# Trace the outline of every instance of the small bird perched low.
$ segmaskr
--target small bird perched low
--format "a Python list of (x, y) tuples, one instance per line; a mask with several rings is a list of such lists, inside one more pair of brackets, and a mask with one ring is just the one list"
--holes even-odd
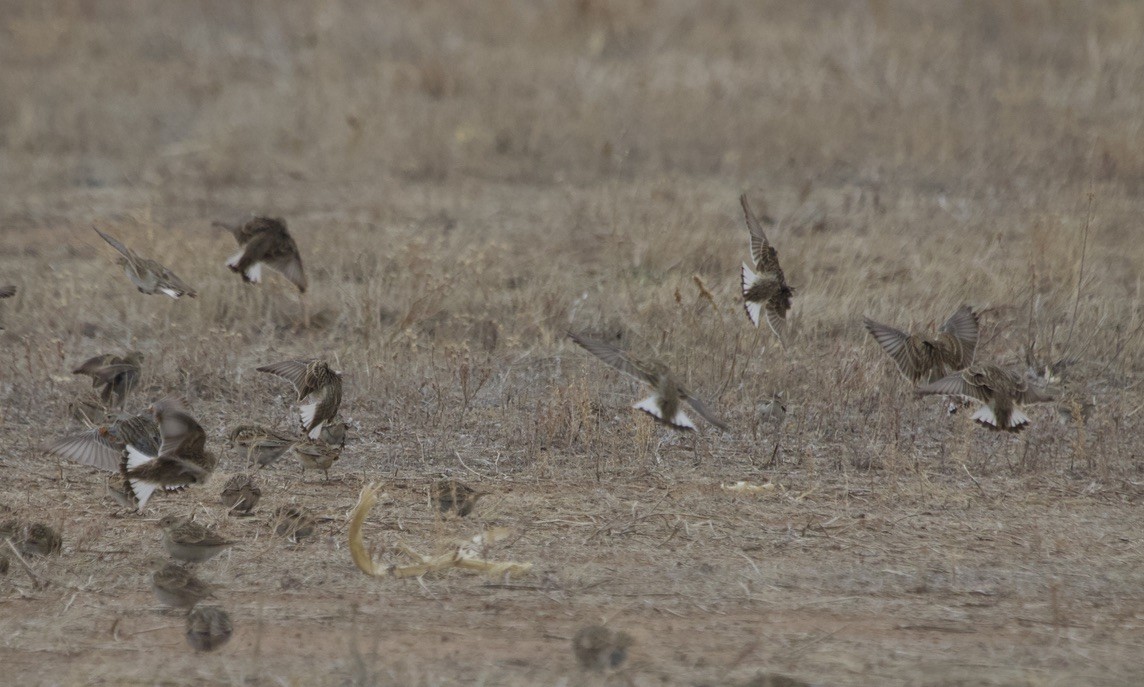
[(189, 608), (212, 595), (212, 586), (198, 578), (185, 567), (174, 563), (167, 563), (152, 574), (152, 588), (159, 602), (167, 606), (179, 608)]
[(244, 474), (236, 474), (226, 482), (220, 496), (220, 503), (227, 507), (229, 512), (233, 514), (249, 514), (259, 502), (261, 495), (261, 490), (251, 475)]
[(309, 317), (305, 294), (308, 285), (297, 244), (288, 232), (285, 221), (279, 218), (255, 217), (242, 224), (234, 225), (215, 221), (214, 225), (229, 230), (242, 248), (239, 252), (230, 257), (226, 263), (228, 268), (241, 275), (245, 283), (259, 283), (261, 279), (261, 269), (264, 264), (278, 271), (298, 289), (302, 303), (304, 324), (309, 327)]
[(306, 508), (295, 506), (281, 506), (275, 512), (273, 522), (276, 534), (289, 539), (294, 542), (310, 536), (314, 533), (317, 521), (314, 515)]
[(198, 293), (186, 284), (168, 268), (156, 261), (138, 256), (117, 239), (94, 227), (92, 228), (110, 245), (118, 251), (122, 256), (118, 261), (129, 278), (141, 293), (150, 295), (162, 293), (176, 300), (184, 295), (194, 298)]
[(178, 491), (191, 485), (205, 481), (218, 464), (218, 456), (206, 449), (206, 434), (197, 421), (189, 414), (178, 398), (166, 398), (154, 404), (151, 409), (160, 430), (161, 442), (157, 452), (148, 451), (145, 447), (128, 442), (120, 469), (141, 512), (156, 489), (160, 488), (170, 491)]
[(132, 351), (121, 357), (111, 354), (103, 354), (89, 359), (73, 370), (72, 374), (83, 374), (91, 377), (93, 388), (103, 385), (99, 399), (105, 404), (110, 403), (114, 395), (116, 407), (122, 408), (127, 394), (137, 386), (141, 373), (141, 364), (145, 356), (137, 351)]
[(212, 651), (221, 647), (229, 641), (233, 633), (233, 624), (228, 614), (221, 607), (198, 604), (187, 614), (185, 634), (188, 644), (196, 651)]
[(303, 475), (307, 468), (322, 470), (327, 481), (329, 480), (328, 472), (330, 468), (340, 457), (341, 447), (313, 441), (298, 441), (293, 446), (293, 452), (298, 459), (303, 469)]
[(167, 515), (158, 522), (163, 531), (163, 542), (165, 547), (174, 558), (188, 562), (200, 562), (208, 560), (236, 543), (221, 537), (210, 528), (190, 520), (173, 515)]
[(298, 440), (281, 432), (258, 425), (240, 425), (233, 428), (229, 435), (229, 439), (232, 444), (244, 448), (250, 463), (256, 463), (261, 467), (265, 467), (278, 461)]
[(55, 529), (43, 523), (38, 522), (25, 524), (9, 521), (0, 527), (0, 539), (6, 538), (11, 540), (21, 554), (39, 556), (58, 555), (62, 548), (62, 537)]
[(680, 401), (684, 401), (704, 419), (722, 430), (728, 430), (727, 425), (717, 418), (702, 402), (683, 387), (672, 375), (666, 366), (656, 361), (643, 361), (607, 343), (584, 338), (569, 332), (569, 337), (577, 344), (609, 365), (651, 387), (653, 394), (632, 406), (647, 413), (656, 420), (677, 430), (695, 430), (696, 426), (680, 406)]
[(751, 256), (758, 274), (746, 263), (741, 264), (741, 286), (745, 310), (751, 322), (758, 328), (761, 319), (765, 318), (770, 329), (782, 342), (783, 336), (781, 330), (785, 323), (785, 316), (790, 309), (794, 289), (787, 284), (782, 268), (779, 264), (777, 252), (768, 240), (758, 219), (752, 210), (746, 194), (741, 194), (740, 200), (749, 232)]
[(979, 317), (968, 305), (962, 305), (941, 326), (938, 334), (931, 336), (924, 333), (910, 334), (864, 317), (864, 326), (895, 363), (904, 377), (913, 384), (933, 382), (948, 374), (962, 370), (969, 366), (973, 361), (979, 337)]
[(485, 496), (488, 492), (480, 492), (457, 480), (449, 479), (442, 479), (432, 485), (430, 491), (432, 497), (436, 502), (441, 513), (454, 513), (461, 518), (470, 514), (479, 498)]
[(1024, 428), (1030, 421), (1020, 407), (1021, 405), (1053, 401), (1052, 397), (1044, 395), (1030, 387), (1027, 379), (1021, 371), (1002, 367), (992, 364), (977, 364), (916, 389), (920, 395), (933, 394), (959, 395), (982, 404), (970, 418), (991, 429), (1016, 432)]
[(260, 371), (276, 375), (290, 382), (296, 390), (299, 404), (311, 396), (312, 403), (301, 406), (300, 410), (302, 430), (312, 439), (319, 439), (323, 428), (326, 424), (332, 422), (338, 411), (342, 400), (342, 383), (341, 374), (332, 370), (325, 361), (318, 359), (290, 360), (256, 368)]
[(581, 628), (573, 638), (572, 646), (575, 657), (583, 669), (601, 672), (619, 667), (627, 657), (627, 651), (634, 643), (634, 639), (627, 633), (623, 631), (614, 632), (600, 625), (592, 625)]

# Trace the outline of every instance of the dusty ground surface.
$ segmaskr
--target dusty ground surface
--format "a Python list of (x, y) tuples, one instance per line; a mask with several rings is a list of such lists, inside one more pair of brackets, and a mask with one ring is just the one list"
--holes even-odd
[[(1132, 685), (1144, 671), (1144, 477), (1141, 473), (1144, 165), (1144, 8), (1134, 3), (918, 3), (905, 10), (886, 3), (692, 3), (545, 2), (278, 5), (64, 3), (10, 7), (0, 22), (0, 280), (21, 290), (0, 304), (0, 504), (62, 530), (63, 552), (0, 576), (0, 682), (17, 684), (742, 685), (762, 671), (824, 685)], [(208, 484), (154, 499), (142, 516), (124, 512), (103, 494), (104, 474), (43, 455), (42, 445), (79, 428), (66, 406), (90, 387), (68, 371), (90, 355), (135, 348), (147, 354), (143, 383), (127, 404), (135, 412), (168, 393), (185, 394), (223, 462)], [(982, 311), (981, 359), (1026, 365), (1071, 360), (1054, 390), (1064, 405), (1095, 403), (1089, 422), (1060, 421), (1057, 404), (1032, 407), (1033, 427), (1018, 437), (985, 432), (935, 398), (917, 399), (860, 325), (863, 314), (902, 326), (930, 327), (963, 302)], [(347, 374), (343, 413), (355, 431), (329, 482), (288, 462), (257, 472), (265, 497), (252, 518), (228, 517), (215, 500), (227, 476), (246, 469), (244, 456), (225, 446), (227, 428), (252, 420), (292, 429), (288, 387), (253, 368), (292, 356), (324, 356)], [(161, 610), (150, 591), (148, 559), (162, 554), (156, 521), (166, 513), (194, 514), (240, 544), (198, 568), (236, 624), (233, 641), (213, 654), (195, 655), (182, 638), (182, 616)], [(514, 533), (487, 555), (534, 564), (530, 576), (504, 581), (452, 570), (411, 580), (367, 579), (349, 559), (346, 522), (362, 486), (384, 487), (365, 534), (378, 559), (395, 562), (394, 543), (433, 553), (495, 524)], [(566, 330), (589, 331), (670, 363), (732, 428), (679, 437), (629, 409), (640, 389), (566, 341)], [(736, 199), (741, 190), (783, 223), (769, 232), (796, 293), (788, 346), (750, 328), (735, 293), (747, 242)], [(300, 332), (297, 296), (277, 274), (250, 288), (222, 267), (234, 241), (209, 223), (254, 212), (285, 216), (307, 261), (315, 326)], [(201, 293), (194, 301), (141, 296), (127, 281), (91, 223), (169, 265)], [(619, 673), (582, 674), (568, 648), (576, 629), (593, 622), (628, 631), (637, 641)], [(464, 521), (435, 515), (426, 486), (445, 473), (491, 492)], [(327, 518), (315, 538), (296, 545), (271, 536), (270, 514), (281, 504), (303, 504)], [(779, 391), (789, 411), (781, 422), (763, 417), (759, 405)], [(774, 486), (753, 496), (723, 489), (739, 479)]]

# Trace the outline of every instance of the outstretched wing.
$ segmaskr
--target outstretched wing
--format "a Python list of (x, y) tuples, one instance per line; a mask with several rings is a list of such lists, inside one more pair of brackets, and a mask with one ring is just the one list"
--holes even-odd
[(984, 403), (988, 403), (989, 399), (985, 397), (981, 388), (966, 381), (961, 372), (949, 375), (929, 384), (918, 387), (917, 393), (922, 395), (933, 394), (958, 395)]
[(584, 338), (574, 333), (569, 332), (569, 337), (577, 344), (600, 359), (607, 364), (624, 373), (642, 382), (650, 384), (654, 382), (654, 376), (649, 373), (642, 364), (632, 358), (625, 352), (609, 344), (599, 341)]
[(879, 323), (868, 318), (863, 319), (865, 327), (883, 349), (893, 360), (903, 375), (913, 382), (917, 381), (925, 371), (920, 368), (920, 363), (917, 359), (910, 344), (910, 335), (902, 331), (884, 324)]
[(726, 431), (729, 429), (727, 425), (715, 416), (700, 399), (696, 398), (689, 393), (684, 391), (681, 396), (696, 412), (708, 422), (722, 430)]
[(257, 371), (273, 374), (283, 378), (292, 384), (301, 397), (305, 384), (305, 379), (309, 366), (314, 360), (290, 360), (264, 366), (258, 367)]
[(942, 325), (940, 331), (950, 334), (962, 343), (961, 354), (958, 369), (963, 369), (972, 363), (979, 337), (979, 317), (968, 305), (963, 305), (948, 318)]
[(116, 445), (103, 428), (95, 428), (90, 430), (61, 439), (47, 448), (47, 452), (75, 461), (82, 464), (113, 472), (119, 469), (120, 460), (123, 453), (122, 445)]
[(759, 220), (752, 210), (745, 193), (740, 196), (740, 201), (743, 209), (750, 235), (751, 256), (758, 270), (764, 275), (777, 274), (782, 281), (782, 273), (778, 261), (777, 252), (769, 242)]
[(93, 226), (92, 228), (110, 245), (114, 248), (130, 261), (134, 262), (136, 258), (133, 252), (129, 249), (117, 239), (99, 230), (98, 227)]

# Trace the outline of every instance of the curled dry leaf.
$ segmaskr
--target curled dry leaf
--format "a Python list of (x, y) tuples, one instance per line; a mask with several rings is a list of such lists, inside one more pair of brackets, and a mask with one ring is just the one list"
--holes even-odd
[(460, 543), (451, 551), (435, 556), (424, 556), (403, 544), (396, 545), (394, 549), (417, 562), (402, 566), (394, 564), (380, 565), (373, 561), (363, 541), (361, 529), (365, 519), (375, 504), (380, 487), (372, 484), (363, 488), (351, 514), (348, 535), (351, 555), (358, 568), (367, 575), (378, 577), (417, 577), (434, 571), (452, 568), (459, 568), (487, 574), (493, 577), (517, 577), (531, 572), (532, 564), (508, 561), (502, 562), (489, 561), (480, 557), (481, 552), (489, 545), (508, 537), (508, 530), (501, 528), (493, 528)]

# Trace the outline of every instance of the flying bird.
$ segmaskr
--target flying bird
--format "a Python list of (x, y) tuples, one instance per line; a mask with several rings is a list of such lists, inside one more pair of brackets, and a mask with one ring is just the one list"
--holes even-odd
[(782, 341), (780, 330), (785, 324), (786, 313), (790, 310), (794, 289), (787, 284), (782, 269), (779, 264), (777, 252), (768, 240), (758, 219), (751, 208), (745, 193), (740, 198), (750, 236), (750, 251), (757, 275), (745, 261), (741, 269), (741, 286), (745, 310), (751, 322), (757, 327), (764, 318), (772, 332)]
[(201, 426), (176, 399), (168, 398), (153, 404), (152, 412), (160, 430), (161, 442), (156, 452), (128, 442), (120, 469), (129, 490), (138, 503), (139, 511), (143, 509), (155, 490), (179, 491), (193, 484), (201, 483), (212, 473), (218, 462), (218, 456), (206, 449), (206, 434)]
[(334, 419), (339, 409), (342, 397), (342, 385), (341, 374), (331, 369), (326, 362), (318, 359), (291, 360), (256, 368), (261, 372), (265, 372), (279, 376), (291, 383), (297, 392), (297, 400), (300, 404), (310, 396), (311, 402), (300, 407), (302, 429), (312, 441), (320, 439), (323, 427)]
[(103, 354), (89, 359), (73, 370), (72, 373), (91, 376), (93, 389), (103, 385), (99, 398), (104, 403), (110, 403), (114, 395), (117, 407), (122, 407), (127, 394), (136, 387), (139, 382), (144, 355), (137, 351), (131, 351), (122, 357), (111, 354)]
[(123, 267), (127, 275), (141, 293), (150, 295), (161, 293), (177, 299), (184, 295), (194, 298), (198, 294), (169, 269), (156, 261), (138, 256), (117, 239), (94, 227), (92, 228), (110, 245), (122, 255), (117, 262)]
[(666, 366), (656, 361), (643, 361), (607, 343), (584, 338), (569, 332), (569, 337), (577, 344), (609, 365), (651, 387), (653, 394), (636, 403), (634, 407), (649, 414), (656, 420), (678, 430), (696, 430), (695, 424), (681, 407), (680, 401), (686, 402), (691, 408), (708, 422), (723, 430), (729, 429), (699, 399), (695, 397), (677, 381)]
[(948, 374), (965, 369), (972, 363), (979, 337), (979, 316), (968, 305), (962, 305), (941, 326), (938, 333), (932, 336), (922, 333), (910, 334), (864, 317), (864, 326), (879, 344), (894, 361), (904, 377), (915, 385), (921, 381), (934, 382)]
[(260, 283), (262, 276), (262, 266), (265, 265), (279, 272), (298, 289), (303, 310), (304, 323), (309, 326), (309, 315), (305, 295), (308, 285), (300, 253), (296, 243), (288, 231), (284, 220), (270, 217), (255, 217), (244, 223), (235, 225), (215, 221), (214, 225), (230, 231), (242, 249), (227, 260), (227, 267), (242, 276), (245, 283)]
[(1029, 386), (1028, 381), (1022, 372), (990, 364), (977, 364), (916, 389), (919, 394), (937, 394), (958, 395), (982, 404), (970, 417), (990, 429), (1017, 432), (1029, 424), (1030, 420), (1021, 409), (1021, 405), (1053, 401), (1052, 397), (1042, 394)]
[(126, 458), (128, 445), (134, 445), (138, 451), (150, 454), (158, 454), (162, 440), (159, 426), (151, 412), (137, 415), (120, 417), (109, 424), (103, 425), (60, 439), (47, 448), (47, 452), (90, 466), (111, 472), (119, 471), (122, 463)]

